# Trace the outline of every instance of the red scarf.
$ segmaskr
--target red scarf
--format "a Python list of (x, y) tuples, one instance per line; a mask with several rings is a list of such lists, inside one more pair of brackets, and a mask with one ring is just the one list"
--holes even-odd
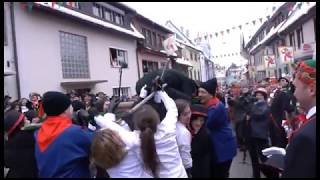
[(216, 97), (215, 96), (211, 99), (210, 99), (206, 105), (208, 108), (212, 106), (218, 105), (217, 104), (221, 101)]
[(298, 131), (304, 126), (310, 122), (311, 118), (309, 119), (305, 119), (305, 120), (301, 125), (300, 127), (299, 127), (290, 134), (288, 138), (288, 144), (290, 144), (290, 143), (294, 137), (295, 133), (296, 135)]
[(45, 151), (48, 146), (55, 140), (55, 138), (59, 136), (64, 130), (72, 125), (72, 122), (70, 118), (64, 115), (60, 115), (62, 116), (49, 116), (44, 122), (39, 130), (37, 137), (39, 147), (41, 152)]

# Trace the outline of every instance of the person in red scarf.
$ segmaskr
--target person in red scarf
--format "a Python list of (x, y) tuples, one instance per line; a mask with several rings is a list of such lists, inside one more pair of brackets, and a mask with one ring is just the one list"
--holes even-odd
[(213, 156), (212, 160), (213, 164), (212, 171), (214, 171), (214, 177), (227, 178), (229, 175), (229, 171), (231, 164), (232, 160), (236, 155), (237, 150), (236, 141), (232, 131), (230, 122), (227, 116), (227, 112), (225, 107), (221, 101), (216, 97), (217, 79), (213, 78), (201, 84), (198, 93), (199, 91), (200, 102), (208, 108), (208, 115), (207, 120), (205, 125), (208, 129), (210, 133), (210, 137), (212, 144)]
[(271, 157), (276, 154), (279, 154), (284, 156), (283, 170), (282, 175), (283, 178), (288, 178), (292, 177), (299, 178), (309, 178), (316, 177), (316, 60), (310, 59), (311, 60), (301, 61), (298, 65), (296, 71), (295, 78), (293, 82), (295, 89), (294, 95), (299, 103), (302, 109), (307, 110), (306, 119), (307, 119), (303, 125), (300, 128), (293, 132), (288, 145), (286, 149), (275, 147), (268, 148), (263, 150), (263, 154)]
[(46, 113), (47, 117), (44, 121), (39, 130), (35, 131), (35, 154), (38, 170), (38, 174), (40, 178), (90, 178), (89, 165), (90, 146), (94, 134), (87, 129), (84, 129), (77, 125), (72, 124), (72, 120), (71, 119), (73, 110), (72, 108), (70, 99), (64, 94), (59, 92), (49, 91), (44, 94), (42, 99), (44, 112)]

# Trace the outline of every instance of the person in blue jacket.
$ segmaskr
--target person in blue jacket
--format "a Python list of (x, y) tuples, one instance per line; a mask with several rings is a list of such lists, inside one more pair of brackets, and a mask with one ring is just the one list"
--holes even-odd
[(38, 178), (90, 178), (89, 161), (90, 148), (93, 136), (93, 132), (91, 132), (86, 128), (73, 124), (71, 119), (73, 110), (72, 108), (70, 99), (64, 94), (59, 92), (49, 91), (44, 94), (43, 99), (43, 105), (44, 111), (47, 115), (47, 117), (43, 123), (39, 130), (35, 131), (34, 135), (35, 139), (35, 154), (38, 171)]
[(217, 79), (213, 78), (201, 84), (198, 93), (201, 103), (207, 106), (208, 110), (208, 115), (206, 123), (206, 127), (209, 131), (210, 135), (210, 138), (212, 142), (213, 149), (212, 156), (212, 169), (214, 177), (223, 178), (227, 178), (229, 175), (229, 171), (232, 161), (236, 154), (236, 141), (232, 131), (230, 121), (229, 121), (225, 107), (221, 101), (215, 96), (217, 87)]

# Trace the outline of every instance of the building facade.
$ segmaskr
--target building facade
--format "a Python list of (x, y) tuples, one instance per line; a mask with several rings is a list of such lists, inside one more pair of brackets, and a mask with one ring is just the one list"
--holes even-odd
[(154, 71), (163, 68), (167, 65), (167, 68), (171, 68), (172, 66), (168, 56), (165, 52), (163, 46), (163, 41), (168, 37), (174, 33), (163, 26), (158, 24), (151, 20), (137, 13), (133, 20), (133, 25), (146, 39), (138, 41), (137, 54), (138, 63), (139, 71), (138, 75), (140, 79), (145, 73)]
[(27, 97), (30, 92), (37, 92), (41, 94), (47, 91), (52, 90), (61, 91), (65, 92), (72, 89), (82, 90), (87, 88), (93, 92), (102, 91), (110, 95), (118, 95), (119, 81), (119, 68), (122, 64), (126, 64), (123, 69), (122, 80), (122, 95), (129, 96), (134, 95), (135, 84), (138, 79), (138, 69), (136, 57), (137, 40), (145, 38), (131, 26), (132, 18), (137, 12), (119, 3), (81, 2), (76, 2), (71, 6), (65, 4), (61, 5), (49, 3), (35, 2), (31, 12), (26, 9), (22, 9), (20, 3), (13, 3), (14, 15), (14, 24), (17, 46), (17, 55), (19, 72), (17, 73), (20, 79), (20, 87), (21, 97)]
[(170, 30), (174, 32), (175, 37), (178, 49), (177, 53), (177, 57), (173, 64), (172, 68), (182, 72), (190, 78), (194, 80), (198, 80), (200, 81), (202, 80), (201, 75), (202, 71), (201, 66), (201, 49), (200, 49), (189, 39), (187, 31), (185, 33), (183, 29), (184, 28), (179, 28), (170, 21), (166, 21), (166, 25)]
[(17, 77), (17, 70), (15, 54), (15, 42), (13, 34), (11, 14), (11, 8), (12, 10), (11, 3), (9, 2), (4, 2), (4, 64), (4, 95), (8, 95), (8, 96), (12, 97), (13, 100), (18, 99), (20, 96), (18, 89), (18, 85), (19, 85)]
[(293, 65), (297, 60), (315, 57), (316, 53), (316, 28), (315, 24), (316, 16), (315, 11), (316, 2), (285, 2), (273, 12), (268, 20), (264, 23), (260, 27), (253, 36), (246, 44), (244, 50), (247, 53), (250, 64), (249, 63), (250, 78), (254, 79), (254, 83), (267, 77), (272, 78), (278, 78), (282, 76), (292, 76), (293, 72)]

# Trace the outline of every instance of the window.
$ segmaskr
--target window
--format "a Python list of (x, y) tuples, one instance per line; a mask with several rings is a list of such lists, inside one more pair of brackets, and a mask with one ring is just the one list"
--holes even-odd
[(152, 45), (151, 38), (151, 32), (152, 31), (148, 30), (146, 32), (146, 41), (147, 45)]
[(93, 13), (94, 15), (99, 17), (103, 17), (102, 8), (103, 7), (95, 3), (93, 5)]
[(152, 45), (155, 46), (157, 45), (156, 40), (156, 33), (154, 32), (152, 32)]
[(109, 21), (112, 21), (112, 15), (111, 11), (105, 9), (104, 14), (104, 18)]
[[(116, 68), (118, 68), (122, 65), (120, 64), (124, 64), (128, 65), (127, 51), (111, 48), (110, 49), (110, 61), (111, 67)], [(126, 67), (128, 66), (124, 67), (124, 68), (128, 68)]]
[(94, 15), (107, 20), (115, 23), (119, 25), (123, 25), (124, 23), (124, 19), (123, 15), (120, 14), (110, 10), (105, 7), (95, 3), (93, 3), (93, 13)]
[[(121, 87), (121, 92), (120, 92), (122, 97), (123, 96), (129, 97), (130, 93), (129, 95), (130, 89), (130, 87)], [(119, 88), (113, 88), (113, 96), (118, 96), (119, 98)]]
[(143, 60), (142, 63), (143, 69), (143, 73), (146, 73), (155, 71), (159, 69), (158, 64), (158, 62), (149, 61), (145, 60)]
[(7, 40), (8, 42), (7, 37), (7, 26), (6, 21), (5, 10), (4, 12), (4, 45), (5, 47), (8, 43)]
[(294, 47), (295, 50), (295, 41), (294, 32), (291, 32), (289, 35), (289, 39), (290, 43), (289, 41), (290, 45), (290, 46)]
[(62, 66), (63, 78), (90, 78), (89, 71), (89, 67), (87, 49), (87, 41), (86, 37), (72, 34), (71, 33), (61, 32), (60, 30), (60, 40), (61, 56)]
[(114, 13), (114, 18), (115, 16), (114, 21), (115, 23), (121, 25), (123, 25), (123, 16), (117, 13)]
[(301, 45), (303, 42), (303, 34), (302, 27), (300, 27), (300, 28), (296, 30), (297, 40), (297, 44), (299, 50), (301, 46)]
[(145, 37), (144, 42), (147, 43), (147, 37), (146, 39), (147, 35), (146, 30), (145, 28), (142, 28), (142, 33), (144, 37)]
[(161, 48), (162, 46), (162, 42), (161, 35), (158, 34), (158, 47)]

